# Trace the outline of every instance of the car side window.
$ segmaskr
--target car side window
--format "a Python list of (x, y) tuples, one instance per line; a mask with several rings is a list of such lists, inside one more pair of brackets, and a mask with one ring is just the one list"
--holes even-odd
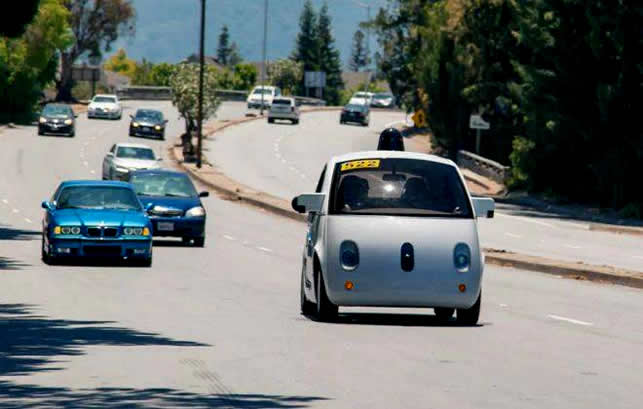
[(315, 192), (317, 193), (321, 193), (322, 192), (323, 184), (327, 167), (325, 165), (322, 171), (318, 182), (316, 188)]

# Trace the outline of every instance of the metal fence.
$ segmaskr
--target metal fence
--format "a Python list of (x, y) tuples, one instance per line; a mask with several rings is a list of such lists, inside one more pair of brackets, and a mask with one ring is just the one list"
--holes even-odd
[(510, 167), (506, 166), (494, 161), (464, 150), (460, 150), (457, 154), (457, 166), (468, 169), (475, 173), (489, 178), (504, 185), (509, 175)]

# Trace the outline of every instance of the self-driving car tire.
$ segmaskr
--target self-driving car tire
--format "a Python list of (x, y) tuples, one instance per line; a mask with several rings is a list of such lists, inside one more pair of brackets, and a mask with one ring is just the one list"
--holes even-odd
[(439, 322), (446, 322), (450, 320), (453, 317), (455, 310), (454, 308), (450, 308), (438, 307), (439, 308), (434, 308), (434, 312)]
[(465, 309), (457, 309), (457, 315), (456, 322), (461, 325), (467, 326), (471, 326), (476, 325), (479, 319), (480, 310), (481, 304), (481, 296), (482, 292), (481, 291), (476, 302), (472, 307)]
[(322, 272), (320, 270), (317, 274), (316, 285), (316, 317), (319, 321), (326, 322), (331, 322), (337, 319), (338, 312), (338, 306), (332, 303), (328, 298), (326, 291)]
[(311, 316), (315, 315), (316, 308), (315, 304), (306, 299), (305, 292), (305, 287), (304, 268), (302, 268), (300, 288), (300, 306), (301, 314), (305, 316)]

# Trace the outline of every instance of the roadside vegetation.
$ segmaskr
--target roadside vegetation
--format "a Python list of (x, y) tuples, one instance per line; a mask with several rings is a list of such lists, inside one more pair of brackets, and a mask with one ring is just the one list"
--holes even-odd
[(643, 39), (640, 34), (640, 24), (643, 19), (643, 5), (619, 0), (614, 2), (565, 0), (516, 1), (512, 0), (446, 0), (429, 2), (417, 0), (390, 0), (386, 9), (381, 9), (370, 25), (377, 33), (380, 46), (379, 69), (387, 78), (394, 93), (404, 102), (407, 109), (425, 111), (437, 145), (446, 149), (452, 157), (460, 149), (475, 150), (475, 133), (468, 128), (469, 114), (480, 113), (491, 123), (491, 130), (483, 132), (481, 155), (512, 165), (511, 186), (562, 200), (589, 202), (626, 211), (630, 217), (643, 215), (643, 193), (636, 182), (643, 159), (643, 134), (635, 122), (640, 109)]

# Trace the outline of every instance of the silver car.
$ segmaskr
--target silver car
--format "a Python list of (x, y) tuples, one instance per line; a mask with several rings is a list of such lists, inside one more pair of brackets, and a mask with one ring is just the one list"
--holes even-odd
[(462, 176), (453, 161), (426, 154), (394, 151), (373, 151), (348, 154), (331, 159), (323, 170), (315, 192), (294, 197), (292, 207), (300, 213), (308, 213), (309, 229), (304, 247), (300, 297), (302, 313), (315, 316), (321, 320), (334, 320), (340, 306), (405, 307), (431, 307), (441, 320), (449, 321), (457, 309), (457, 323), (475, 325), (479, 319), (484, 258), (479, 245), (476, 217), (493, 217), (494, 201), (489, 198), (470, 197)]
[(87, 115), (88, 119), (96, 118), (115, 119), (121, 119), (122, 115), (122, 107), (118, 98), (116, 95), (95, 95), (88, 105)]
[(268, 115), (268, 122), (273, 124), (275, 120), (286, 120), (298, 125), (300, 117), (300, 112), (297, 106), (294, 98), (286, 97), (278, 97), (273, 100)]
[(112, 146), (103, 161), (102, 170), (102, 180), (127, 180), (129, 173), (136, 170), (151, 169), (156, 169), (160, 167), (161, 158), (157, 158), (153, 149), (148, 146), (143, 144), (121, 143)]

